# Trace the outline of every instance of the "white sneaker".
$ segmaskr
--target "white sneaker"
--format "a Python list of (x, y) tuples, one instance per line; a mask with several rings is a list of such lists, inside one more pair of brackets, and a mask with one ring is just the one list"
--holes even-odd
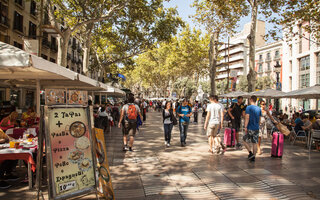
[(167, 143), (166, 146), (169, 147), (170, 147), (170, 143)]
[(164, 144), (167, 145), (168, 144), (166, 140)]

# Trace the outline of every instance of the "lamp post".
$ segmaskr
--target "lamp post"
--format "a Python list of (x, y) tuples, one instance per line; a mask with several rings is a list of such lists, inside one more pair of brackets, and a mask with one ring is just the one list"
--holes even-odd
[[(279, 62), (280, 61), (277, 61), (275, 66), (274, 66), (276, 74), (276, 90), (282, 91), (281, 90), (282, 86), (281, 88), (280, 76), (281, 68), (282, 67)], [(279, 112), (279, 99), (275, 99), (276, 109), (277, 112)]]

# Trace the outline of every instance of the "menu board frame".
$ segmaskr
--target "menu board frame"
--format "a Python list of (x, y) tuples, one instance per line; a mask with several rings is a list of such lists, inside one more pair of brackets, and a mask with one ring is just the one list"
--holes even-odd
[[(95, 152), (95, 141), (94, 143), (95, 136), (93, 131), (93, 126), (90, 111), (91, 110), (88, 106), (78, 105), (53, 105), (49, 106), (44, 106), (45, 126), (45, 134), (47, 162), (47, 171), (49, 182), (48, 190), (49, 200), (56, 200), (65, 199), (82, 195), (94, 192), (97, 196), (97, 190), (98, 180), (96, 176), (97, 162)], [(86, 114), (86, 122), (88, 127), (90, 146), (89, 150), (91, 151), (92, 161), (93, 174), (92, 174), (94, 181), (94, 185), (75, 191), (66, 193), (61, 195), (57, 194), (56, 189), (56, 183), (54, 179), (54, 175), (53, 156), (51, 150), (52, 146), (50, 136), (49, 109), (60, 109), (65, 108), (83, 109)]]

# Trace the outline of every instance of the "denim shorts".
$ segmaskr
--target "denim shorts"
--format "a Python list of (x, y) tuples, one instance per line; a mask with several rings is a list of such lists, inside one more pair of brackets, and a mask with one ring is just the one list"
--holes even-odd
[(243, 140), (248, 143), (258, 143), (259, 135), (259, 130), (248, 130), (246, 134), (243, 136)]

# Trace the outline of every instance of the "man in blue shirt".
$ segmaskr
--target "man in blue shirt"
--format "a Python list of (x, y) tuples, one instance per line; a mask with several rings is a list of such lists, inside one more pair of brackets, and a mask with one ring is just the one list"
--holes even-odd
[(297, 134), (298, 132), (303, 130), (302, 127), (303, 125), (304, 127), (304, 124), (301, 118), (300, 117), (300, 113), (295, 113), (295, 114), (294, 129)]
[(177, 113), (179, 117), (179, 123), (180, 137), (181, 145), (183, 148), (186, 144), (187, 132), (191, 115), (192, 115), (192, 111), (190, 106), (188, 106), (188, 102), (187, 99), (183, 99), (182, 105), (179, 106), (177, 110)]
[[(257, 98), (256, 96), (251, 96), (250, 99), (250, 105), (246, 108), (245, 115), (245, 135), (243, 136), (244, 144), (249, 153), (248, 159), (251, 161), (255, 161), (255, 157), (257, 150), (257, 146), (259, 135), (259, 127), (261, 114), (261, 110), (260, 107), (256, 106)], [(252, 150), (249, 144), (250, 143), (252, 143)]]

